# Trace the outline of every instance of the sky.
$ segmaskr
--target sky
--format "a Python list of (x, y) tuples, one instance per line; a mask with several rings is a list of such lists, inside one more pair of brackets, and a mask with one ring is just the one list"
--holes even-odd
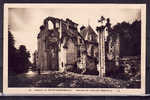
[(30, 60), (32, 61), (33, 57), (32, 55), (37, 48), (37, 36), (40, 30), (39, 27), (43, 24), (43, 20), (47, 17), (50, 16), (64, 19), (68, 18), (75, 22), (79, 24), (78, 28), (79, 28), (83, 25), (85, 26), (89, 25), (95, 30), (98, 25), (99, 25), (98, 20), (101, 16), (104, 16), (106, 18), (110, 18), (110, 22), (112, 25), (112, 26), (118, 23), (125, 21), (131, 23), (136, 20), (140, 20), (141, 18), (141, 10), (138, 8), (130, 8), (124, 7), (120, 8), (116, 7), (105, 7), (89, 5), (87, 6), (66, 6), (54, 5), (56, 6), (42, 7), (29, 7), (13, 8), (9, 8), (8, 13), (8, 24), (11, 32), (14, 36), (15, 41), (15, 45), (18, 49), (19, 45), (25, 45), (28, 51), (29, 50), (31, 54), (31, 56)]

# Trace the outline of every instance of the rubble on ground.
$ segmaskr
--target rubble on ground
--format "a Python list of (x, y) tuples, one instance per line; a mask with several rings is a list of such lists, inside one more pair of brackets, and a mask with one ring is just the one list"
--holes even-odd
[[(126, 81), (118, 79), (114, 79), (109, 77), (103, 77), (103, 78), (97, 75), (84, 75), (71, 72), (63, 72), (53, 71), (48, 71), (50, 72), (46, 73), (47, 74), (41, 73), (41, 75), (34, 75), (33, 77), (29, 77), (24, 74), (16, 76), (11, 76), (9, 82), (9, 86), (12, 87), (40, 87), (59, 88), (125, 88), (129, 87), (132, 88), (136, 87), (140, 87), (141, 86), (136, 86), (141, 82), (136, 83), (132, 83), (132, 81)], [(17, 81), (18, 82), (13, 82), (13, 81)], [(13, 84), (14, 83), (16, 84)]]

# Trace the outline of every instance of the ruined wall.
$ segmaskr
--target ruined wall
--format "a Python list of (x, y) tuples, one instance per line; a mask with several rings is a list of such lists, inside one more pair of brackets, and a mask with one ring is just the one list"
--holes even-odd
[[(65, 22), (64, 20), (51, 17), (49, 17), (44, 20), (44, 24), (39, 34), (38, 41), (38, 48), (39, 64), (38, 64), (42, 71), (43, 70), (58, 70), (63, 72), (64, 71), (68, 70), (73, 69), (73, 67), (77, 66), (77, 62), (79, 58), (80, 60), (80, 66), (78, 67), (85, 68), (87, 64), (88, 65), (88, 69), (92, 69), (92, 70), (97, 68), (96, 64), (96, 60), (98, 57), (98, 46), (94, 44), (90, 43), (86, 44), (85, 42), (78, 33), (77, 26), (78, 24), (75, 23), (68, 19), (67, 18)], [(95, 33), (90, 33), (89, 36), (90, 40), (95, 43), (96, 42), (97, 43), (95, 35)], [(53, 25), (52, 30), (49, 23), (47, 22), (50, 21), (51, 21), (51, 25)], [(80, 56), (78, 56), (78, 50), (80, 49)], [(92, 58), (86, 56), (92, 56)], [(78, 37), (80, 37), (81, 41), (79, 39)], [(87, 59), (89, 59), (89, 63), (88, 61)], [(81, 46), (80, 43), (80, 41), (81, 42)]]
[(108, 50), (106, 54), (108, 60), (113, 60), (115, 56), (115, 42), (112, 37), (109, 37), (109, 41), (107, 42), (108, 44)]
[(75, 45), (71, 39), (69, 39), (68, 44), (67, 53), (66, 51), (67, 55), (67, 64), (75, 64), (77, 60), (77, 46), (75, 46)]
[(57, 19), (52, 17), (47, 17), (43, 22), (43, 24), (40, 28), (40, 32), (38, 36), (38, 52), (39, 60), (38, 65), (42, 71), (51, 70), (58, 70), (58, 46), (57, 48), (58, 43), (59, 33), (58, 34), (59, 23), (59, 19)]
[(39, 38), (38, 39), (38, 66), (41, 70), (42, 71), (46, 70), (47, 68), (47, 54), (45, 46), (45, 33), (42, 29), (39, 34), (40, 34)]
[(113, 72), (115, 76), (116, 71), (118, 71), (120, 67), (120, 38), (118, 34), (116, 33), (111, 33), (113, 32), (109, 33), (106, 44), (106, 76), (111, 76), (111, 75)]
[(117, 34), (115, 42), (115, 55), (114, 53), (115, 57), (115, 65), (118, 66), (119, 66), (120, 54), (120, 38), (118, 34)]
[(75, 65), (77, 61), (77, 39), (76, 41), (77, 35), (77, 24), (76, 24), (70, 20), (68, 19), (65, 20), (67, 21), (61, 20), (60, 23), (61, 23), (60, 28), (60, 37), (61, 43), (59, 45), (59, 70), (63, 72), (64, 71), (73, 70), (73, 68)]
[(60, 44), (58, 55), (59, 59), (59, 70), (60, 72), (64, 72), (65, 71), (66, 57), (66, 48), (64, 48), (65, 40)]

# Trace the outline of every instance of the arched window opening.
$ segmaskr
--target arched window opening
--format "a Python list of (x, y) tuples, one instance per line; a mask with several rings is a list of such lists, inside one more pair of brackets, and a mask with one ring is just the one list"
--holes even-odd
[(59, 23), (57, 22), (56, 24), (56, 28), (59, 28)]
[(48, 21), (48, 29), (50, 30), (54, 29), (53, 23), (50, 21)]

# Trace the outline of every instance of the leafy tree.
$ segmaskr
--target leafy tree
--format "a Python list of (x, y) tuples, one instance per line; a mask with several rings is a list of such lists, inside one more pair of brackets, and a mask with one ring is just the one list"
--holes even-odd
[(30, 56), (30, 52), (28, 51), (27, 50), (25, 46), (26, 45), (20, 45), (19, 49), (16, 49), (15, 46), (15, 41), (13, 36), (9, 30), (8, 35), (8, 68), (9, 74), (17, 74), (25, 72), (29, 69), (28, 68), (30, 65), (31, 64), (29, 60)]
[(131, 33), (132, 40), (132, 44), (130, 46), (132, 49), (133, 51), (134, 49), (133, 54), (134, 55), (140, 55), (141, 53), (141, 21), (136, 21), (138, 20), (134, 21), (131, 25), (131, 26), (130, 30), (132, 34)]
[(114, 26), (113, 29), (114, 33), (119, 33), (120, 39), (120, 56), (135, 56), (140, 55), (141, 43), (141, 21), (137, 21), (137, 20), (135, 21), (131, 24), (130, 24), (126, 22), (119, 23)]
[(8, 56), (9, 54), (8, 59), (8, 63), (9, 69), (8, 67), (9, 72), (13, 72), (14, 70), (14, 66), (16, 66), (16, 61), (15, 63), (16, 55), (16, 49), (14, 45), (15, 45), (15, 41), (13, 36), (9, 30), (8, 33)]
[(14, 46), (15, 42), (14, 38), (11, 32), (9, 30), (8, 33), (8, 47), (11, 49), (16, 48)]
[(29, 61), (30, 63), (29, 59), (30, 55), (29, 51), (27, 51), (25, 46), (24, 45), (20, 45), (18, 50), (17, 53), (17, 57), (16, 62), (17, 60), (17, 66), (15, 71), (16, 73), (20, 73), (27, 72), (29, 65)]

